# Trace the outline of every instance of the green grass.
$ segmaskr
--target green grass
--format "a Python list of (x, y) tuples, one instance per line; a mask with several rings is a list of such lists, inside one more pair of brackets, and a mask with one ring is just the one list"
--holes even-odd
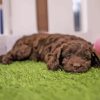
[(45, 64), (40, 62), (27, 61), (23, 62), (15, 62), (10, 65), (4, 65), (0, 64), (0, 100), (100, 100), (100, 69), (97, 69), (93, 68), (86, 73), (80, 74), (76, 74), (66, 73), (63, 71), (55, 71), (57, 72), (48, 71)]

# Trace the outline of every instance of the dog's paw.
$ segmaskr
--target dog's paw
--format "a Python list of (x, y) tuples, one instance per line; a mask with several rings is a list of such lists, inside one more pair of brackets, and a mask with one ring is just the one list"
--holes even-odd
[(6, 56), (5, 55), (2, 59), (1, 63), (4, 64), (11, 64), (12, 62), (11, 58)]

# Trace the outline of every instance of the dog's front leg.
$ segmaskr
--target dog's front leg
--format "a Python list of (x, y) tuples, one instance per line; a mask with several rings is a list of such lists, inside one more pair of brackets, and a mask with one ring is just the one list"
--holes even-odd
[(60, 64), (59, 61), (60, 63), (59, 59), (61, 51), (61, 50), (62, 49), (58, 48), (52, 52), (47, 54), (45, 57), (45, 61), (47, 64), (49, 70), (51, 70), (55, 71), (59, 69), (60, 67), (59, 68)]

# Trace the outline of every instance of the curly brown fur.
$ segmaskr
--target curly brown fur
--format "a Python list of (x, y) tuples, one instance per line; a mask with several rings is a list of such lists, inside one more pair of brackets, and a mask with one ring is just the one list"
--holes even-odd
[(11, 50), (6, 54), (0, 57), (0, 62), (4, 64), (9, 64), (14, 61), (18, 60), (18, 61), (30, 59), (30, 60), (43, 61), (47, 64), (48, 68), (48, 69), (52, 70), (56, 70), (60, 69), (69, 72), (84, 72), (88, 70), (94, 65), (100, 65), (100, 61), (93, 51), (92, 48), (92, 44), (85, 40), (79, 37), (78, 37), (71, 35), (52, 34), (51, 34), (34, 34), (30, 36), (25, 36), (19, 39), (15, 44)]

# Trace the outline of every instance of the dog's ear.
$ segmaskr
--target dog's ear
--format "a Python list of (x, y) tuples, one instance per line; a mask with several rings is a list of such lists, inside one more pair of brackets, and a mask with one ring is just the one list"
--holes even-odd
[(90, 47), (89, 49), (91, 53), (91, 66), (96, 67), (100, 67), (100, 59), (98, 55), (94, 49), (93, 48), (93, 44), (89, 43)]
[(91, 55), (91, 65), (94, 67), (100, 67), (100, 60), (97, 54), (93, 51)]

